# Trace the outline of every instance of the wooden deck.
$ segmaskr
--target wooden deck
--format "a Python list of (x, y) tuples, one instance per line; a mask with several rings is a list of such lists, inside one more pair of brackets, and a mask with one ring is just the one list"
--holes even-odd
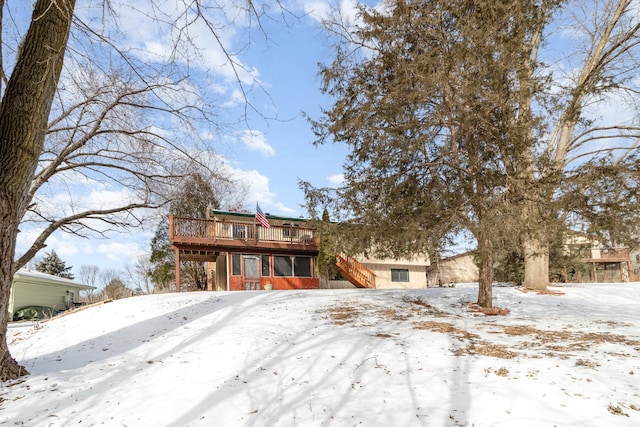
[(265, 228), (253, 223), (232, 220), (200, 219), (169, 216), (169, 238), (175, 249), (180, 249), (182, 260), (209, 260), (214, 253), (225, 252), (276, 253), (296, 253), (317, 255), (319, 248), (319, 239), (313, 228), (290, 225), (281, 226), (273, 225), (269, 228)]

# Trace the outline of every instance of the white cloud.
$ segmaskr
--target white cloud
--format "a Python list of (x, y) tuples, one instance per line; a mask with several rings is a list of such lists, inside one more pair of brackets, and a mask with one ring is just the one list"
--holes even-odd
[[(63, 234), (55, 233), (47, 239), (45, 248), (39, 252), (31, 263), (31, 268), (35, 268), (35, 263), (41, 258), (52, 251), (55, 251), (58, 256), (64, 261), (73, 256), (81, 252), (77, 241), (69, 235)], [(18, 257), (27, 251), (34, 241), (39, 235), (41, 230), (24, 225), (20, 227), (21, 231), (17, 236), (16, 249), (16, 253)]]
[(234, 167), (225, 162), (222, 168), (224, 172), (233, 180), (238, 183), (238, 187), (244, 189), (245, 196), (244, 199), (246, 205), (253, 208), (255, 202), (259, 203), (263, 211), (276, 214), (292, 215), (299, 211), (287, 206), (277, 200), (277, 195), (270, 190), (270, 185), (269, 178), (256, 170), (245, 170)]
[[(306, 14), (307, 14), (317, 21), (320, 22), (329, 18), (336, 12), (336, 7), (337, 7), (341, 18), (345, 23), (352, 24), (358, 21), (357, 17), (358, 11), (356, 6), (361, 2), (350, 0), (339, 0), (339, 3), (320, 0), (310, 0), (308, 1), (303, 1), (302, 7)], [(384, 0), (383, 0), (372, 6), (368, 6), (372, 9), (382, 12), (388, 8), (385, 4)]]
[(272, 156), (276, 154), (274, 148), (267, 143), (265, 135), (262, 132), (253, 130), (246, 130), (241, 133), (240, 138), (246, 147), (251, 151), (259, 152), (265, 156)]
[(248, 170), (236, 169), (228, 165), (226, 168), (233, 180), (240, 182), (246, 189), (246, 198), (247, 202), (252, 202), (257, 201), (265, 205), (269, 204), (273, 205), (276, 195), (269, 190), (269, 178), (256, 170)]
[(290, 208), (286, 206), (282, 203), (281, 202), (277, 202), (273, 205), (277, 210), (278, 213), (286, 215), (292, 215), (298, 212), (297, 210)]
[(320, 0), (312, 0), (310, 1), (303, 1), (303, 7), (304, 11), (317, 21), (321, 21), (329, 16), (331, 11), (331, 4), (328, 2)]
[(96, 253), (106, 256), (105, 257), (109, 260), (119, 264), (125, 264), (134, 262), (139, 256), (147, 253), (138, 243), (129, 241), (127, 242), (120, 242), (111, 240), (104, 243), (97, 244)]
[(246, 11), (240, 10), (234, 2), (221, 3), (213, 7), (201, 8), (197, 11), (186, 3), (178, 2), (141, 2), (133, 3), (124, 1), (112, 3), (112, 7), (118, 11), (118, 21), (124, 38), (123, 43), (139, 50), (132, 50), (140, 59), (155, 62), (186, 62), (186, 56), (190, 57), (188, 66), (194, 66), (223, 75), (226, 79), (234, 81), (238, 79), (244, 84), (252, 84), (258, 77), (256, 70), (245, 64), (233, 52), (243, 29), (252, 24), (244, 18)]
[(326, 178), (329, 183), (336, 187), (340, 185), (344, 182), (344, 174), (340, 173), (341, 174), (336, 174), (328, 176)]
[(126, 187), (115, 188), (106, 186), (104, 183), (100, 183), (89, 180), (83, 184), (77, 183), (65, 187), (61, 185), (51, 187), (47, 194), (37, 195), (34, 199), (38, 206), (38, 210), (46, 215), (58, 218), (73, 215), (86, 210), (107, 209), (125, 205), (131, 202), (138, 201), (136, 194)]

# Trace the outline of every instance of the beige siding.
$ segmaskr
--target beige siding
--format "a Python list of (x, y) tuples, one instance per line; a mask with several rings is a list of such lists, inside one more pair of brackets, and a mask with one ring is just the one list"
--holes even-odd
[[(381, 289), (406, 289), (425, 288), (427, 284), (426, 278), (425, 265), (416, 263), (410, 264), (404, 264), (400, 262), (386, 263), (373, 263), (365, 262), (364, 265), (368, 267), (376, 276), (376, 288)], [(409, 274), (409, 281), (405, 282), (393, 281), (391, 279), (391, 269), (407, 269)]]
[(432, 265), (428, 270), (428, 276), (429, 286), (441, 286), (458, 283), (478, 282), (478, 268), (474, 261), (473, 255), (465, 253), (448, 258), (440, 260)]
[[(410, 259), (401, 259), (397, 260), (393, 259), (357, 258), (376, 275), (376, 288), (383, 289), (408, 289), (423, 288), (427, 287), (426, 270), (430, 263), (429, 258), (425, 256), (421, 257), (414, 257)], [(395, 282), (391, 280), (391, 269), (407, 269), (409, 273), (409, 282)]]

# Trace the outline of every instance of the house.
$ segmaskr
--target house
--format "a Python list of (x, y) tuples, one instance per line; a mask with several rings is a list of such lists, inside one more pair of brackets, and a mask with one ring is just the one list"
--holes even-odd
[(80, 303), (80, 291), (96, 289), (95, 287), (75, 282), (72, 280), (24, 268), (15, 273), (9, 299), (9, 319), (13, 318), (14, 313), (24, 307), (31, 306), (42, 306), (51, 308), (54, 312), (71, 308)]
[(564, 268), (563, 275), (564, 280), (568, 282), (629, 282), (633, 276), (630, 249), (625, 247), (613, 248), (603, 248), (598, 240), (592, 239), (587, 236), (580, 234), (576, 234), (570, 238), (566, 238), (563, 250), (565, 256), (576, 259), (578, 263)]
[(179, 265), (181, 261), (207, 261), (209, 290), (318, 289), (319, 285), (315, 264), (319, 249), (319, 240), (314, 229), (304, 219), (277, 216), (265, 214), (270, 226), (265, 228), (257, 222), (254, 214), (209, 209), (206, 219), (189, 218), (169, 216), (169, 235), (176, 257), (176, 291), (180, 292), (181, 282)]
[[(176, 257), (176, 290), (180, 292), (180, 261), (207, 261), (209, 290), (320, 289), (320, 280), (316, 272), (316, 261), (320, 244), (317, 233), (308, 220), (265, 214), (270, 226), (265, 228), (257, 222), (254, 214), (209, 209), (205, 219), (169, 216), (169, 235)], [(425, 268), (429, 265), (428, 258), (417, 258), (410, 260), (397, 260), (357, 259), (346, 254), (338, 254), (337, 266), (348, 287), (371, 288), (426, 288)]]

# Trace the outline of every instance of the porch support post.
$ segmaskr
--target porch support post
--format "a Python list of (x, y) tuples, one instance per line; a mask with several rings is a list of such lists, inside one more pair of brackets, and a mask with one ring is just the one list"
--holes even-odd
[(174, 247), (176, 263), (175, 264), (175, 272), (176, 288), (176, 292), (180, 293), (181, 286), (180, 265), (180, 250), (176, 247)]

